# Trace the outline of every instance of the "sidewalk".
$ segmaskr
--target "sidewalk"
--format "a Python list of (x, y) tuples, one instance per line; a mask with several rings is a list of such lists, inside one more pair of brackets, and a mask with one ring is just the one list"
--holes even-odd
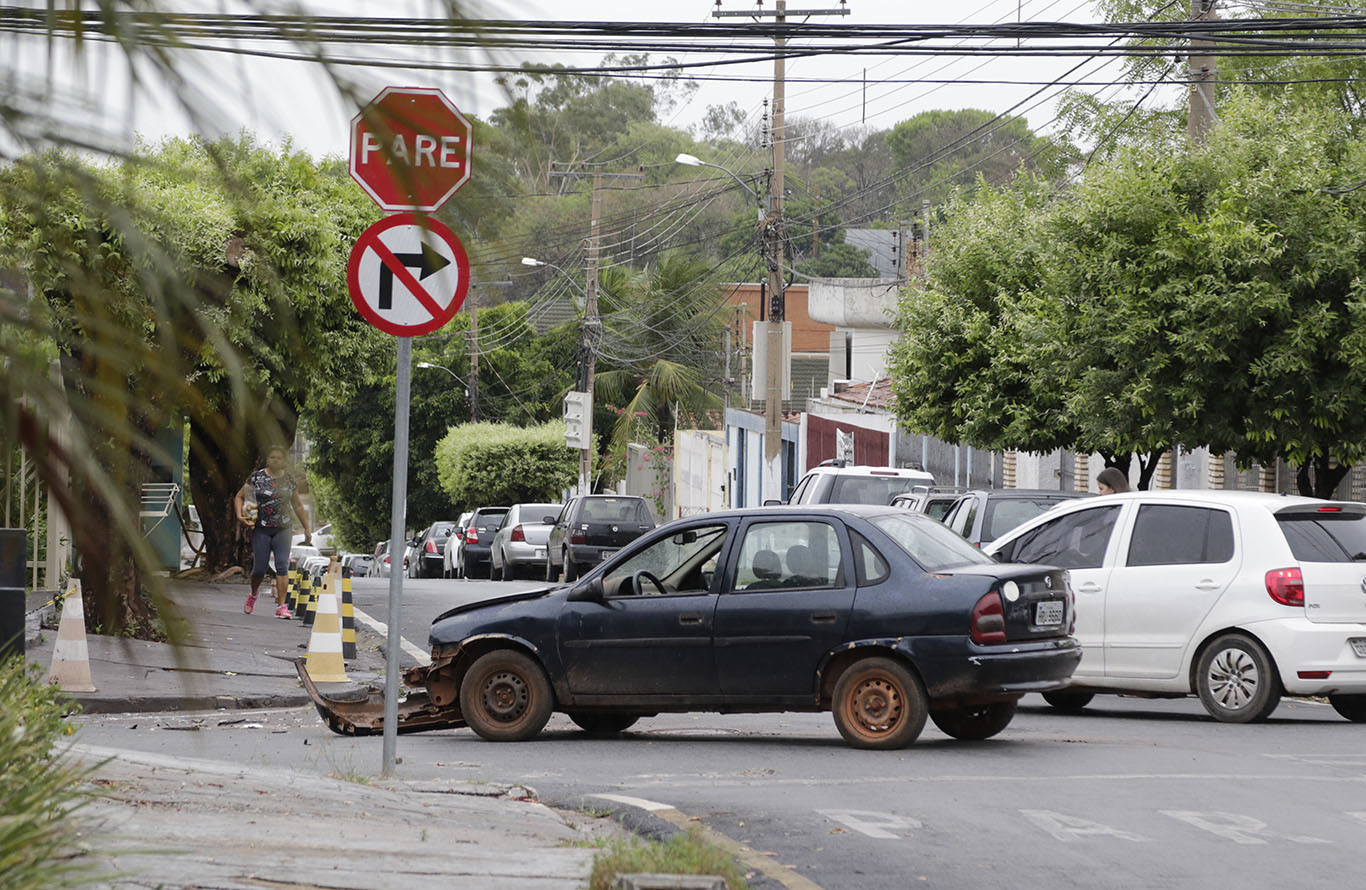
[[(151, 887), (259, 890), (261, 886), (412, 890), (425, 887), (568, 889), (586, 887), (594, 858), (593, 838), (621, 830), (613, 820), (551, 809), (535, 801), (535, 791), (521, 786), (379, 780), (365, 784), (303, 772), (75, 744), (70, 755), (100, 766), (94, 780), (109, 792), (85, 811), (93, 820), (89, 846), (117, 876), (97, 886), (129, 890)], [(276, 619), (264, 593), (251, 616), (241, 611), (247, 585), (171, 582), (170, 599), (189, 619), (191, 640), (183, 647), (86, 634), (95, 693), (72, 694), (88, 713), (159, 712), (310, 705), (291, 660), (304, 654), (309, 632), (300, 621)], [(357, 628), (357, 658), (346, 663), (351, 681), (382, 683), (384, 659), (378, 636)], [(27, 631), (27, 657), (47, 671), (57, 631), (40, 629), (36, 612)], [(31, 611), (51, 597), (48, 592), (29, 595)]]

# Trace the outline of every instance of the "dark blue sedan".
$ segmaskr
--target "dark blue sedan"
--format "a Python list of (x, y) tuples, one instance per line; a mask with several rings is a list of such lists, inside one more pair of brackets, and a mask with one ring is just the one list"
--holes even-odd
[(1061, 569), (997, 563), (934, 520), (891, 507), (750, 508), (674, 521), (642, 537), (572, 585), (522, 593), (451, 609), (436, 619), (431, 628), (432, 665), (421, 673), (433, 713), (456, 716), (486, 740), (514, 741), (533, 738), (557, 709), (589, 732), (620, 732), (650, 714), (699, 710), (727, 712), (832, 711), (840, 734), (854, 747), (897, 750), (916, 740), (928, 718), (951, 737), (984, 740), (1007, 727), (1023, 694), (1063, 688), (1081, 658), (1072, 632), (1074, 603)]

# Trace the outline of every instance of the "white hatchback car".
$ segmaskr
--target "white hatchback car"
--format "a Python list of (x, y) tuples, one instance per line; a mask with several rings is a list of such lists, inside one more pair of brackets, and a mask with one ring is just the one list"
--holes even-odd
[(1282, 695), (1326, 696), (1342, 717), (1366, 723), (1366, 505), (1263, 493), (1190, 490), (1122, 493), (1066, 503), (1004, 535), (984, 550), (1002, 561), (1049, 564), (1065, 568), (1076, 602), (1075, 633), (1085, 653), (1067, 689), (1044, 695), (1048, 703), (1063, 710), (1080, 710), (1100, 691), (1166, 698), (1197, 693), (1207, 711), (1219, 721), (1239, 723), (1264, 720), (1276, 707)]

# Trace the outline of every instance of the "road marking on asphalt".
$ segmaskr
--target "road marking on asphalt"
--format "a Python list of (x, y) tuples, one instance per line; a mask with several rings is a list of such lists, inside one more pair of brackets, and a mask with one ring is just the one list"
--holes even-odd
[(1022, 809), (1018, 811), (1029, 821), (1058, 840), (1068, 842), (1084, 837), (1091, 837), (1103, 835), (1134, 842), (1145, 842), (1147, 838), (1131, 832), (1125, 831), (1094, 821), (1049, 810), (1035, 809)]
[(1165, 815), (1239, 844), (1250, 845), (1263, 845), (1267, 843), (1266, 836), (1302, 844), (1327, 844), (1331, 841), (1310, 836), (1286, 836), (1281, 838), (1271, 831), (1267, 823), (1247, 815), (1217, 811), (1202, 812), (1196, 811), (1159, 810)]
[[(377, 634), (387, 639), (388, 635), (388, 626), (369, 615), (359, 608), (353, 606), (354, 617), (368, 626)], [(429, 666), (431, 662), (430, 655), (400, 635), (399, 639), (401, 649), (416, 659), (421, 666)]]
[(746, 845), (728, 837), (689, 817), (670, 805), (622, 795), (600, 794), (591, 796), (598, 798), (644, 809), (661, 818), (685, 832), (695, 828), (700, 831), (707, 841), (723, 849), (736, 859), (792, 890), (822, 890), (821, 887), (792, 869), (775, 862)]
[(853, 830), (872, 838), (881, 839), (901, 839), (909, 836), (909, 831), (924, 827), (920, 821), (910, 817), (884, 812), (861, 810), (820, 809), (816, 812)]

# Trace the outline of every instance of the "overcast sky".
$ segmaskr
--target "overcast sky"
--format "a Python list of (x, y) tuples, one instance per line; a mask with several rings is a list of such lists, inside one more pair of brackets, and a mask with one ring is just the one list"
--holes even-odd
[[(246, 127), (275, 144), (286, 138), (314, 155), (346, 155), (348, 125), (357, 108), (340, 101), (317, 66), (244, 55), (197, 53), (188, 80), (200, 93), (187, 102), (204, 116), (193, 125), (168, 97), (136, 96), (128, 114), (129, 92), (119, 62), (90, 53), (78, 72), (93, 121), (106, 130), (156, 139), (199, 129), (228, 133)], [(1076, 58), (1027, 59), (1007, 57), (859, 57), (825, 54), (788, 62), (788, 115), (824, 118), (841, 127), (869, 126), (884, 129), (923, 110), (972, 107), (1024, 115), (1036, 130), (1047, 132), (1053, 120), (1057, 89), (1042, 89), (1036, 84), (1008, 84), (1001, 81), (1051, 81), (1080, 64)], [(823, 18), (825, 22), (915, 24), (989, 23), (1005, 21), (1096, 21), (1090, 0), (966, 0), (960, 4), (933, 0), (849, 0), (849, 16)], [(526, 19), (711, 22), (714, 0), (570, 0), (566, 2), (483, 0), (486, 16)], [(710, 106), (734, 101), (754, 120), (762, 113), (763, 101), (771, 95), (772, 62), (691, 69), (696, 76), (744, 77), (750, 81), (702, 81), (695, 98), (663, 121), (680, 128), (697, 124)], [(347, 68), (371, 95), (386, 84), (440, 87), (462, 110), (484, 117), (507, 99), (486, 75), (455, 72)], [(41, 43), (22, 45), (9, 36), (0, 37), (0, 54), (32, 78), (54, 69), (58, 77), (77, 68), (65, 57), (50, 65)], [(310, 2), (308, 8), (322, 14), (378, 14), (374, 3)], [(397, 0), (384, 6), (384, 16), (425, 15), (434, 7), (430, 0)], [(1092, 62), (1067, 75), (1067, 80), (1113, 80), (1116, 68)], [(599, 58), (570, 55), (510, 60), (593, 65)], [(238, 0), (204, 0), (173, 6), (232, 10)], [(837, 8), (840, 0), (790, 0), (791, 9)], [(755, 8), (749, 0), (722, 0), (725, 11)], [(451, 52), (418, 49), (419, 56), (453, 59)], [(932, 83), (943, 80), (997, 81), (988, 84)], [(711, 61), (714, 57), (680, 54), (682, 61)], [(839, 83), (809, 83), (804, 79), (843, 80)]]

